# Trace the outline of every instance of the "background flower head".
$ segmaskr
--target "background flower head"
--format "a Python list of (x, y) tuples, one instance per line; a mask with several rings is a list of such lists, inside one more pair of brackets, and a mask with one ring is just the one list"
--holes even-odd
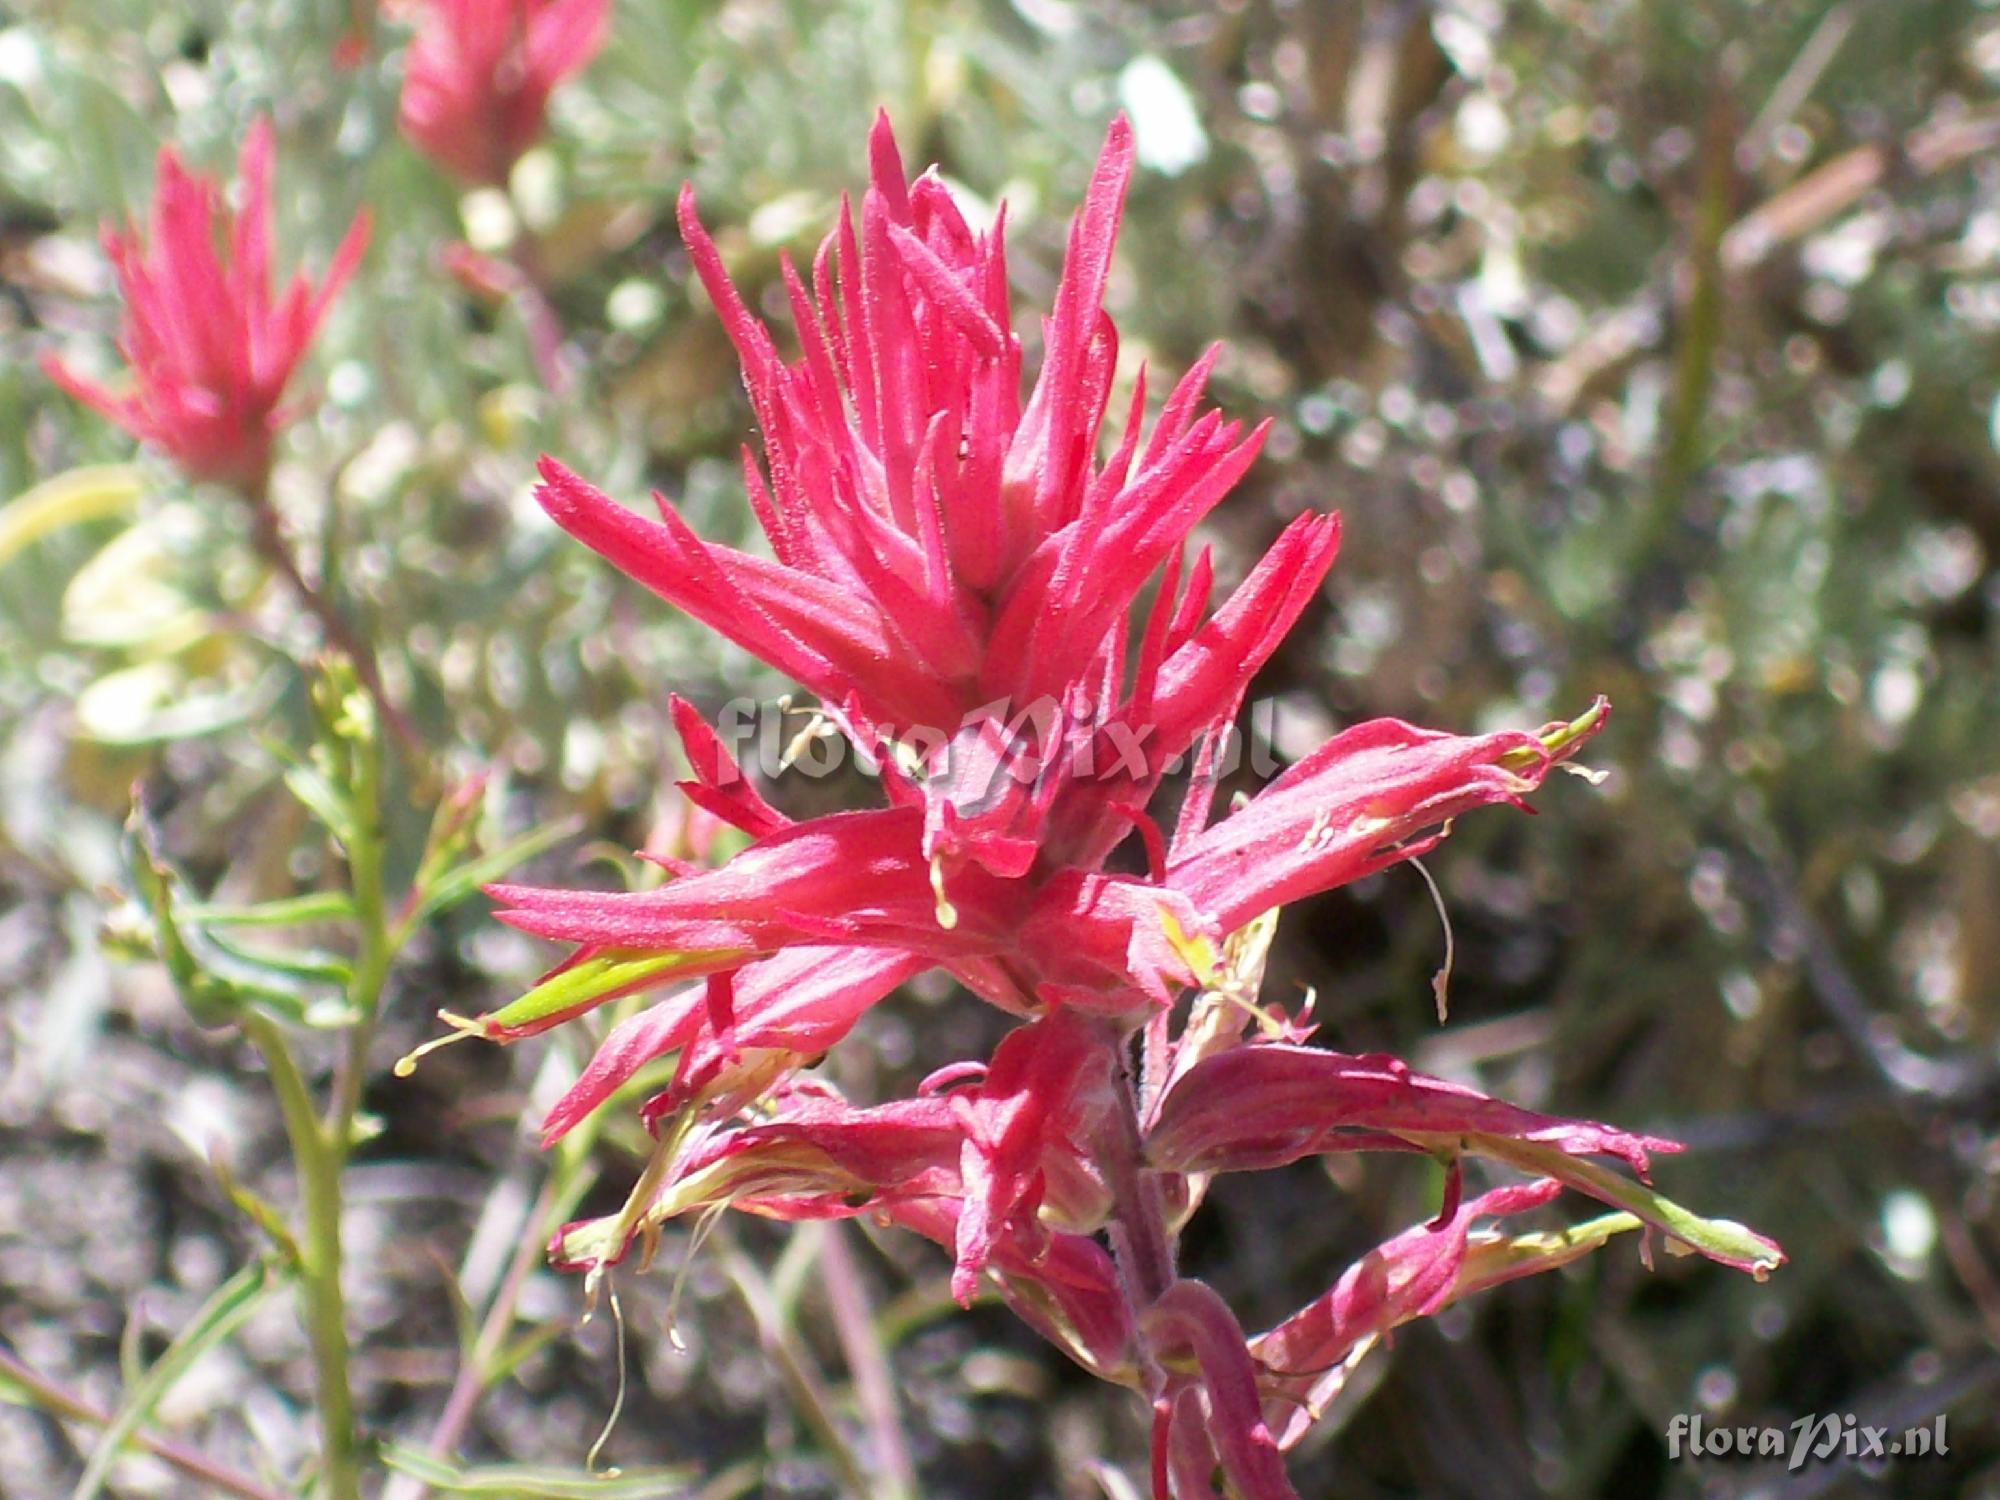
[(272, 286), (272, 127), (261, 117), (244, 138), (238, 165), (239, 204), (233, 211), (224, 205), (222, 185), (187, 170), (171, 146), (158, 155), (153, 202), (146, 225), (104, 230), (103, 241), (125, 303), (118, 348), (128, 367), (131, 388), (122, 394), (79, 375), (54, 354), (44, 356), (44, 369), (66, 390), (174, 460), (189, 476), (252, 488), (261, 485), (270, 465), (272, 437), (288, 416), (280, 400), (328, 309), (356, 268), (368, 240), (367, 212), (356, 214), (316, 289), (302, 271), (278, 291)]
[(398, 121), (403, 134), (432, 160), (470, 185), (502, 183), (519, 157), (541, 137), (549, 98), (559, 84), (585, 68), (603, 44), (608, 30), (610, 0), (419, 0), (417, 30), (408, 49)]

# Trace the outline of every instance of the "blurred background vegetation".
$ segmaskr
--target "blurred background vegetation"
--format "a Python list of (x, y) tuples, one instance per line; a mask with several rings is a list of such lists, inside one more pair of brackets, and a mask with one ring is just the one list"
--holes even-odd
[[(145, 779), (171, 856), (218, 901), (311, 891), (328, 866), (270, 746), (306, 741), (309, 625), (262, 570), (235, 511), (146, 460), (67, 507), (33, 487), (81, 465), (130, 463), (130, 441), (53, 390), (33, 361), (47, 347), (103, 362), (116, 315), (94, 225), (142, 209), (161, 141), (220, 173), (255, 113), (275, 115), (285, 244), (317, 267), (357, 205), (373, 205), (376, 242), (315, 352), (315, 406), (290, 433), (274, 491), (289, 530), (349, 601), (417, 731), (454, 775), (494, 767), (482, 814), (495, 838), (566, 817), (582, 832), (528, 869), (543, 880), (676, 832), (667, 692), (706, 702), (784, 687), (556, 533), (527, 498), (540, 450), (631, 500), (658, 486), (713, 537), (750, 529), (734, 468), (748, 407), (671, 221), (683, 177), (745, 284), (770, 288), (862, 178), (867, 120), (886, 105), (912, 165), (932, 160), (975, 201), (1009, 200), (1020, 307), (1047, 307), (1067, 217), (1112, 109), (1134, 114), (1142, 155), (1110, 296), (1127, 363), (1173, 373), (1221, 338), (1217, 396), (1231, 415), (1277, 418), (1266, 456), (1211, 528), (1227, 576), (1303, 506), (1341, 508), (1347, 541), (1326, 596), (1264, 678), (1285, 755), (1377, 712), (1453, 728), (1540, 724), (1608, 692), (1617, 710), (1590, 758), (1610, 779), (1551, 786), (1535, 819), (1474, 818), (1433, 861), (1459, 940), (1449, 1027), (1430, 1014), (1440, 932), (1420, 881), (1395, 871), (1290, 914), (1271, 982), (1314, 987), (1336, 1045), (1390, 1050), (1518, 1101), (1686, 1139), (1658, 1179), (1674, 1198), (1774, 1233), (1793, 1260), (1765, 1284), (1623, 1248), (1404, 1331), (1351, 1388), (1294, 1467), (1307, 1495), (2000, 1495), (2000, 572), (2000, 8), (1970, 0), (1317, 0), (1085, 5), (1064, 0), (618, 0), (613, 45), (556, 99), (550, 136), (499, 191), (463, 196), (394, 134), (405, 17), (340, 0), (0, 3), (0, 498), (0, 554), (0, 1340), (103, 1407), (116, 1403), (122, 1352), (156, 1346), (248, 1253), (230, 1180), (288, 1202), (276, 1113), (231, 1033), (196, 1029), (155, 967), (116, 964), (99, 946), (133, 783)], [(1085, 1497), (1091, 1457), (1142, 1473), (1141, 1413), (1069, 1369), (997, 1307), (956, 1315), (929, 1246), (735, 1224), (624, 1286), (632, 1385), (609, 1458), (742, 1474), (757, 1494), (833, 1495), (861, 1407), (816, 1258), (858, 1261), (922, 1495)], [(476, 1303), (523, 1234), (544, 1168), (522, 1126), (578, 1066), (582, 1038), (452, 1050), (404, 1082), (386, 1072), (444, 1006), (471, 1013), (515, 992), (549, 957), (472, 905), (430, 925), (397, 973), (366, 1101), (380, 1128), (353, 1168), (352, 1290), (367, 1427), (421, 1447), (457, 1368), (456, 1285)], [(1192, 1261), (1256, 1328), (1314, 1295), (1363, 1247), (1430, 1211), (1437, 1184), (1392, 1159), (1223, 1180), (1189, 1240)], [(468, 1459), (579, 1467), (617, 1386), (610, 1328), (574, 1329), (580, 1288), (537, 1271), (521, 1291), (531, 1345), (467, 1428)], [(252, 1471), (308, 1452), (304, 1347), (288, 1307), (268, 1304), (175, 1390), (157, 1423)], [(1677, 1411), (1743, 1424), (1836, 1410), (1897, 1428), (1948, 1411), (1951, 1457), (1882, 1471), (1669, 1463), (1662, 1434)], [(870, 1098), (990, 1038), (998, 1018), (929, 990), (889, 1005), (827, 1066)], [(446, 274), (447, 241), (495, 251), (530, 237), (570, 340), (567, 388), (543, 390), (519, 313)], [(81, 1467), (75, 1429), (0, 1407), (0, 1493), (59, 1495)], [(586, 1207), (621, 1201), (641, 1140), (623, 1124), (598, 1144)], [(189, 1494), (174, 1473), (140, 1457), (117, 1470), (121, 1494)], [(414, 862), (435, 787), (407, 777), (403, 864)], [(866, 790), (800, 781), (773, 793), (800, 808)], [(360, 16), (374, 51), (351, 71), (327, 60)]]

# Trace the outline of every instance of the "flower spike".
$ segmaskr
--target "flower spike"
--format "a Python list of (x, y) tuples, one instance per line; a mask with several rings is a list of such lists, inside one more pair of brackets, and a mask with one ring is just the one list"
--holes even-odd
[[(716, 733), (676, 697), (689, 803), (750, 836), (733, 858), (638, 893), (492, 887), (503, 921), (575, 953), (521, 1001), (456, 1027), (507, 1041), (557, 1024), (610, 997), (692, 980), (617, 1025), (543, 1124), (547, 1142), (650, 1079), (639, 1117), (660, 1143), (621, 1212), (562, 1230), (551, 1259), (594, 1280), (678, 1215), (739, 1210), (786, 1221), (867, 1215), (926, 1237), (950, 1255), (956, 1300), (989, 1290), (1083, 1367), (1151, 1404), (1154, 1500), (1295, 1496), (1282, 1462), (1360, 1358), (1401, 1324), (1499, 1282), (1564, 1264), (1633, 1228), (1760, 1277), (1783, 1260), (1777, 1246), (1737, 1224), (1690, 1214), (1645, 1182), (1673, 1141), (1523, 1109), (1381, 1056), (1315, 1046), (1311, 999), (1290, 1008), (1261, 985), (1283, 906), (1428, 852), (1480, 807), (1525, 802), (1604, 725), (1607, 704), (1538, 731), (1458, 736), (1387, 719), (1355, 724), (1213, 818), (1236, 719), (1254, 678), (1317, 599), (1340, 542), (1336, 516), (1298, 516), (1218, 605), (1213, 557), (1190, 534), (1252, 469), (1265, 431), (1202, 406), (1221, 352), (1204, 353), (1152, 416), (1142, 369), (1115, 444), (1100, 442), (1118, 373), (1119, 334), (1104, 306), (1121, 208), (1135, 168), (1130, 126), (1114, 120), (1071, 230), (1031, 384), (1009, 304), (1003, 215), (976, 227), (935, 172), (909, 179), (888, 120), (869, 134), (867, 188), (842, 208), (807, 270), (778, 263), (797, 357), (785, 356), (683, 190), (677, 220), (697, 278), (737, 355), (757, 430), (742, 469), (768, 557), (706, 542), (666, 500), (644, 517), (547, 457), (537, 498), (552, 520), (635, 579), (818, 695), (809, 735), (839, 730), (882, 782), (883, 806), (793, 821), (764, 799)], [(1296, 1315), (1252, 1339), (1213, 1289), (1179, 1273), (1175, 1242), (1217, 1174), (1359, 1151), (1430, 1158), (1445, 1169), (1437, 1213), (1377, 1247)], [(938, 968), (1013, 1021), (991, 1053), (936, 1066), (908, 1098), (857, 1105), (807, 1069), (903, 983)], [(1618, 1210), (1573, 1227), (1502, 1233), (1497, 1222), (1544, 1209), (1568, 1189)], [(1193, 758), (1171, 830), (1159, 815), (1178, 762)], [(1527, 1180), (1473, 1180), (1492, 1165)]]

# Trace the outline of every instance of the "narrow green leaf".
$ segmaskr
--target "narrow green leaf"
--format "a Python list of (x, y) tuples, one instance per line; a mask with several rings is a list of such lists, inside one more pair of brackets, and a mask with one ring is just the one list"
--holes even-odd
[(287, 1269), (296, 1268), (303, 1260), (300, 1248), (283, 1216), (273, 1205), (237, 1180), (225, 1161), (217, 1156), (210, 1158), (218, 1182), (231, 1202), (262, 1231), (274, 1246), (282, 1263)]
[(84, 466), (47, 478), (0, 509), (0, 566), (40, 538), (64, 528), (112, 516), (135, 507), (144, 492), (141, 472), (135, 465)]
[[(158, 854), (156, 836), (142, 809), (136, 805), (126, 824), (125, 855), (133, 892), (147, 928), (147, 944), (163, 963), (191, 1017), (202, 1026), (220, 1026), (237, 1019), (246, 1005), (258, 1004), (292, 1020), (302, 1020), (321, 992), (318, 987), (274, 970), (259, 968), (236, 957), (202, 931), (183, 926), (175, 902), (175, 874)], [(114, 942), (123, 945), (123, 934), (114, 934)]]
[(486, 1370), (489, 1383), (495, 1384), (510, 1377), (518, 1368), (537, 1352), (571, 1331), (570, 1322), (552, 1322), (535, 1325), (505, 1345), (496, 1353)]
[(282, 673), (268, 670), (238, 686), (214, 690), (187, 680), (177, 664), (157, 659), (103, 675), (83, 690), (76, 702), (78, 732), (93, 741), (108, 746), (133, 747), (202, 738), (267, 717), (283, 690)]
[(146, 1305), (143, 1292), (128, 1306), (119, 1341), (118, 1359), (121, 1382), (128, 1387), (136, 1386), (144, 1374), (143, 1347), (146, 1319)]
[(294, 796), (344, 849), (351, 844), (355, 822), (351, 803), (322, 770), (309, 764), (297, 763), (284, 774), (284, 783)]
[(0, 1403), (31, 1409), (40, 1409), (44, 1404), (38, 1392), (8, 1369), (4, 1363), (0, 1363)]
[(282, 985), (291, 982), (325, 985), (342, 990), (351, 980), (352, 966), (344, 957), (316, 948), (291, 951), (252, 947), (216, 933), (204, 932), (201, 937), (218, 953), (226, 955), (249, 970)]
[(339, 891), (324, 891), (273, 900), (246, 907), (233, 907), (191, 904), (183, 908), (185, 919), (209, 927), (283, 927), (317, 922), (351, 920), (356, 912), (351, 894)]
[(457, 904), (488, 883), (500, 879), (517, 866), (559, 844), (576, 831), (576, 820), (566, 820), (538, 827), (491, 852), (464, 863), (428, 882), (408, 924), (414, 927)]
[(728, 1500), (747, 1493), (757, 1481), (757, 1473), (746, 1465), (733, 1469), (702, 1486), (698, 1472), (685, 1467), (653, 1467), (593, 1475), (516, 1465), (498, 1465), (464, 1468), (404, 1445), (391, 1445), (383, 1455), (389, 1468), (409, 1475), (441, 1493), (493, 1497), (497, 1500)]
[(212, 1026), (228, 1023), (240, 1008), (241, 998), (230, 986), (205, 972), (177, 925), (173, 912), (172, 873), (158, 856), (155, 834), (142, 809), (136, 803), (126, 825), (125, 854), (135, 896), (150, 928), (149, 938), (188, 1010), (198, 1024)]
[(129, 1388), (122, 1403), (100, 1435), (70, 1500), (92, 1500), (101, 1492), (110, 1469), (124, 1447), (150, 1415), (159, 1401), (202, 1355), (231, 1334), (254, 1312), (258, 1304), (274, 1287), (268, 1266), (260, 1260), (238, 1272), (213, 1293), (183, 1330), (136, 1384)]
[(425, 891), (457, 861), (471, 844), (477, 831), (480, 809), (488, 788), (488, 777), (482, 772), (462, 781), (441, 799), (433, 814), (412, 888)]

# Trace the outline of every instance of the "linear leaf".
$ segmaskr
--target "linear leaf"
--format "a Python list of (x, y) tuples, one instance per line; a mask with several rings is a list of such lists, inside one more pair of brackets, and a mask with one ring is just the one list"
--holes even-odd
[(218, 1288), (138, 1382), (129, 1388), (122, 1403), (102, 1431), (70, 1500), (92, 1500), (100, 1493), (113, 1463), (158, 1403), (199, 1358), (240, 1326), (275, 1285), (268, 1266), (261, 1260), (245, 1267)]
[(144, 493), (140, 471), (133, 465), (82, 466), (44, 480), (0, 509), (0, 566), (39, 538), (64, 528), (113, 516), (134, 506)]
[(323, 891), (282, 898), (245, 907), (234, 907), (191, 904), (182, 909), (186, 919), (208, 927), (280, 927), (327, 921), (350, 920), (356, 911), (350, 894), (339, 891)]
[(493, 1497), (497, 1500), (728, 1500), (747, 1493), (758, 1477), (748, 1465), (729, 1470), (703, 1487), (697, 1472), (685, 1467), (650, 1468), (592, 1474), (514, 1465), (497, 1465), (465, 1469), (410, 1447), (395, 1444), (386, 1450), (383, 1457), (390, 1468), (414, 1477), (433, 1489), (456, 1495)]
[(555, 846), (574, 832), (577, 825), (572, 819), (540, 826), (489, 853), (462, 864), (440, 877), (426, 890), (409, 920), (409, 925), (413, 927), (467, 898), (482, 886), (503, 877), (518, 865)]

